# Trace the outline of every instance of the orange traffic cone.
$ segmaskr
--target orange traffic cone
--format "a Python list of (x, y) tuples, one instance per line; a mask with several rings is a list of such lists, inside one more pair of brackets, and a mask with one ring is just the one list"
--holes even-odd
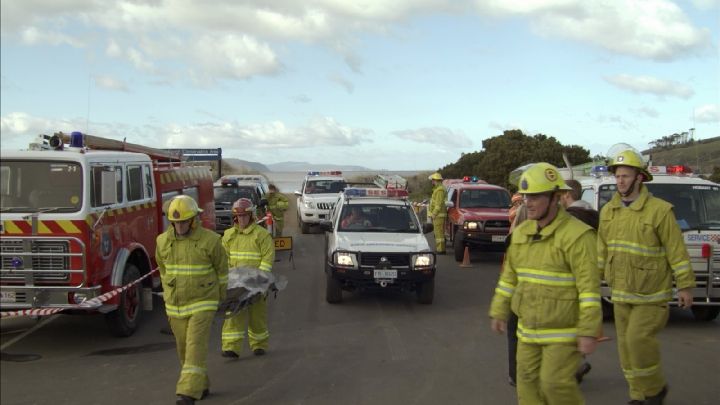
[(464, 251), (463, 261), (462, 262), (459, 266), (460, 267), (467, 268), (472, 267), (471, 262), (470, 264), (469, 250), (468, 246), (465, 246)]
[(274, 236), (273, 223), (272, 214), (269, 212), (267, 212), (265, 217), (266, 227), (271, 236)]

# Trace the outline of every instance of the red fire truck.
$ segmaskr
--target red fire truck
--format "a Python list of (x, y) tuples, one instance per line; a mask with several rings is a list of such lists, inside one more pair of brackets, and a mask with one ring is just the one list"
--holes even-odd
[(107, 293), (126, 285), (152, 272), (156, 267), (155, 259), (156, 237), (169, 225), (163, 215), (163, 203), (180, 193), (192, 196), (204, 211), (201, 216), (203, 226), (214, 230), (213, 180), (209, 168), (187, 166), (178, 154), (75, 132), (70, 135), (57, 133), (51, 137), (44, 135), (26, 151), (3, 151), (0, 163), (0, 310), (29, 312), (62, 308), (63, 313), (89, 313), (79, 308), (90, 299), (103, 300), (89, 312), (104, 313), (111, 333), (117, 336), (129, 336), (137, 329), (142, 309), (152, 309), (151, 289), (160, 285), (158, 272), (109, 299)]

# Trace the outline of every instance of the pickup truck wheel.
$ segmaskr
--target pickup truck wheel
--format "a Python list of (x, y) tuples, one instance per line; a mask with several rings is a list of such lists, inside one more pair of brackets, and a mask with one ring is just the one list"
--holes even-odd
[(464, 233), (461, 229), (455, 232), (453, 248), (455, 260), (458, 262), (462, 262), (464, 255), (465, 244), (464, 241)]
[(427, 305), (432, 304), (434, 296), (434, 279), (420, 283), (419, 284), (416, 291), (417, 295), (417, 299), (418, 303)]
[(300, 220), (299, 223), (300, 223), (301, 231), (302, 234), (306, 234), (310, 233), (310, 225), (307, 223)]
[[(139, 283), (124, 291), (120, 296), (118, 308), (105, 316), (106, 321), (112, 335), (118, 337), (126, 337), (130, 336), (137, 330), (140, 317), (142, 310), (142, 284)], [(140, 271), (134, 264), (127, 264), (123, 276), (122, 283), (125, 285), (140, 278)]]
[(700, 306), (692, 305), (691, 309), (696, 320), (701, 321), (713, 321), (720, 313), (720, 306)]
[(330, 272), (326, 272), (326, 301), (331, 304), (338, 303), (342, 302), (342, 291), (340, 283), (337, 279), (334, 278)]

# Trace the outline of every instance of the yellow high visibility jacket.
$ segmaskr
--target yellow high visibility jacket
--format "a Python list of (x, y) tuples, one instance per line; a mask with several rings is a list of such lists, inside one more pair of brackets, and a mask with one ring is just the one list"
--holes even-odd
[(447, 211), (445, 203), (447, 196), (446, 190), (442, 184), (437, 184), (433, 189), (430, 202), (428, 209), (429, 215), (435, 218), (446, 217), (447, 215)]
[(678, 289), (695, 287), (695, 278), (681, 231), (672, 210), (672, 205), (661, 199), (654, 197), (648, 192), (646, 187), (642, 187), (638, 198), (626, 208), (618, 193), (602, 208), (598, 233), (598, 267), (602, 270), (604, 278), (611, 288), (613, 301), (637, 304), (668, 302), (672, 297), (672, 282), (674, 277)]
[(264, 271), (271, 271), (275, 256), (274, 243), (270, 233), (264, 228), (254, 223), (242, 230), (236, 225), (226, 230), (222, 238), (222, 244), (227, 251), (230, 268), (239, 267), (246, 267), (257, 268)]
[(286, 196), (278, 192), (277, 192), (267, 194), (267, 199), (268, 203), (267, 208), (272, 214), (273, 216), (281, 219), (284, 213), (288, 208), (289, 204), (288, 200)]
[(564, 209), (560, 207), (556, 219), (538, 232), (536, 220), (526, 220), (513, 231), (500, 278), (491, 304), (490, 317), (502, 320), (508, 320), (510, 308), (518, 317), (518, 337), (522, 342), (542, 344), (565, 343), (575, 342), (578, 336), (595, 336), (601, 324), (600, 283), (599, 272), (592, 258), (596, 256), (596, 235), (592, 228), (568, 214)]
[(220, 301), (225, 300), (228, 278), (227, 257), (219, 235), (200, 226), (192, 230), (188, 236), (181, 239), (177, 238), (173, 226), (169, 226), (167, 230), (157, 237), (156, 258), (160, 273), (167, 316), (179, 318), (185, 318), (195, 313), (205, 311), (216, 311)]

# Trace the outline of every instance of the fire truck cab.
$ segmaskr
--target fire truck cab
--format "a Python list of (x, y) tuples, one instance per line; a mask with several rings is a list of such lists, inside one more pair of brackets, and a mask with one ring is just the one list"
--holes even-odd
[[(49, 139), (50, 146), (43, 142), (31, 144), (31, 150), (17, 151), (3, 151), (0, 166), (0, 306), (1, 310), (64, 309), (64, 313), (83, 312), (81, 304), (133, 282), (156, 268), (155, 256), (156, 237), (169, 226), (162, 213), (163, 202), (179, 194), (192, 195), (204, 211), (201, 215), (203, 226), (214, 229), (214, 206), (211, 174), (208, 167), (187, 167), (161, 151), (139, 146), (78, 133), (73, 133), (69, 148), (65, 144), (70, 137), (60, 132)], [(91, 311), (104, 313), (112, 335), (129, 336), (137, 329), (142, 307), (152, 309), (151, 294), (142, 295), (161, 285), (156, 271), (152, 276), (112, 297), (105, 297), (101, 305)], [(148, 153), (128, 152), (135, 149)]]
[(495, 251), (504, 251), (506, 237), (509, 231), (509, 208), (511, 204), (510, 195), (507, 190), (499, 186), (489, 184), (475, 177), (466, 176), (462, 179), (447, 179), (442, 182), (447, 191), (447, 199), (448, 215), (445, 226), (445, 237), (453, 248), (455, 261), (462, 261), (465, 247)]
[[(720, 313), (720, 185), (693, 175), (689, 167), (681, 165), (673, 166), (649, 166), (648, 171), (654, 176), (652, 181), (643, 183), (651, 194), (672, 204), (676, 220), (682, 231), (696, 279), (697, 287), (693, 289), (694, 302), (692, 308), (695, 317), (700, 320), (714, 320)], [(610, 174), (605, 166), (596, 166), (591, 169), (590, 176), (578, 179), (583, 187), (582, 199), (588, 202), (599, 211), (612, 197), (617, 190), (614, 177)], [(602, 295), (604, 303), (610, 303), (610, 289), (603, 282)], [(677, 305), (677, 301), (673, 300), (670, 305)], [(606, 304), (603, 309), (610, 308)]]

